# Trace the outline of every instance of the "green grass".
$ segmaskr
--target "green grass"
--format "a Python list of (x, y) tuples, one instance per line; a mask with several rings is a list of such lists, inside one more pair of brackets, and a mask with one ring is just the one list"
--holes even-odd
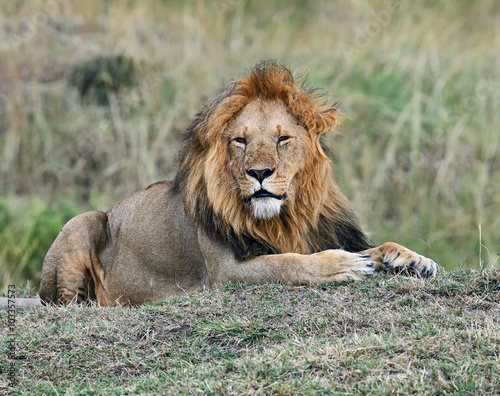
[[(500, 388), (500, 315), (500, 271), (490, 268), (482, 271), (466, 270), (443, 274), (432, 280), (381, 275), (365, 282), (327, 284), (313, 287), (233, 285), (135, 309), (90, 307), (52, 308), (18, 312), (16, 316), (18, 384), (12, 394), (26, 395), (87, 394), (119, 395), (126, 394), (454, 394), (496, 394)], [(0, 312), (0, 348), (6, 348), (7, 332), (7, 312)], [(3, 371), (9, 361), (1, 352), (0, 360)], [(0, 389), (6, 385), (3, 374), (0, 378)]]
[[(61, 228), (68, 216), (83, 210), (104, 210), (133, 192), (153, 182), (172, 177), (177, 138), (206, 98), (261, 59), (276, 58), (309, 77), (309, 85), (326, 89), (333, 101), (341, 101), (346, 118), (339, 135), (327, 138), (336, 156), (335, 174), (364, 226), (376, 244), (393, 240), (430, 257), (449, 270), (481, 266), (495, 261), (500, 250), (500, 218), (498, 214), (500, 190), (500, 114), (499, 40), (494, 39), (500, 7), (498, 1), (433, 3), (400, 1), (396, 10), (383, 0), (352, 2), (255, 1), (85, 2), (77, 3), (28, 1), (0, 4), (0, 131), (0, 178), (1, 216), (11, 216), (0, 224), (0, 288), (38, 280), (44, 251), (49, 248), (55, 230)], [(100, 67), (94, 90), (96, 95), (80, 96), (77, 77)], [(355, 49), (351, 57), (344, 48)], [(116, 66), (110, 60), (125, 60)]]
[(48, 249), (61, 229), (63, 224), (80, 212), (71, 201), (65, 200), (55, 203), (44, 202), (41, 198), (33, 199), (10, 199), (0, 198), (0, 246), (4, 247), (0, 251), (0, 262), (16, 264), (0, 266), (0, 276), (4, 286), (11, 285), (19, 285), (21, 279), (24, 285), (28, 279), (32, 286), (38, 286), (40, 273), (40, 265)]

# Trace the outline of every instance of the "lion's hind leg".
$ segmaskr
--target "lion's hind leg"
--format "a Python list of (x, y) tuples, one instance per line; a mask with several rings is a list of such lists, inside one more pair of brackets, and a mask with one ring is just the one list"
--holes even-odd
[(432, 260), (416, 253), (402, 246), (392, 242), (388, 242), (380, 246), (361, 252), (363, 254), (369, 254), (377, 262), (377, 266), (389, 272), (396, 273), (414, 274), (421, 277), (431, 277), (436, 275), (439, 271), (439, 266)]
[(106, 242), (106, 235), (107, 215), (102, 212), (88, 212), (77, 216), (69, 221), (63, 228), (47, 253), (43, 264), (39, 296), (44, 303), (58, 303), (67, 304), (99, 299), (104, 293), (103, 283), (104, 279), (104, 272), (98, 254)]

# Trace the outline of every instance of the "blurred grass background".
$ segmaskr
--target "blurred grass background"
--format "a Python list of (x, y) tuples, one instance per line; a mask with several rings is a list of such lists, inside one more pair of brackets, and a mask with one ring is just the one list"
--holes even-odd
[(261, 59), (276, 58), (309, 77), (309, 85), (325, 88), (333, 101), (340, 101), (346, 117), (338, 135), (327, 138), (336, 156), (335, 173), (365, 228), (376, 244), (392, 239), (434, 259), (448, 270), (464, 267), (478, 267), (497, 262), (500, 249), (500, 114), (500, 24), (500, 3), (495, 0), (442, 2), (423, 1), (286, 1), (282, 0), (100, 1), (70, 2), (59, 0), (0, 1), (0, 285), (30, 283), (37, 288), (44, 255), (63, 224), (80, 211), (105, 210), (129, 194), (159, 180), (172, 177), (177, 137), (206, 99)]

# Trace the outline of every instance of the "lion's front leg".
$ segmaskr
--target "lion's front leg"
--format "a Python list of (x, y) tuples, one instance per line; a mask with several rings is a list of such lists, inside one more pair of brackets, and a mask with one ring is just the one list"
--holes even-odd
[(209, 276), (211, 286), (219, 285), (227, 283), (243, 283), (257, 284), (281, 282), (291, 284), (316, 284), (337, 281), (363, 279), (374, 275), (375, 262), (370, 255), (366, 254), (353, 253), (342, 250), (328, 250), (313, 254), (307, 255), (292, 253), (269, 255), (264, 255), (240, 262), (235, 259), (234, 252), (230, 247), (206, 235), (203, 231), (198, 231), (198, 238)]
[[(301, 261), (302, 274), (307, 277), (309, 283), (319, 283), (335, 281), (356, 280), (373, 277), (375, 269), (376, 263), (369, 254), (353, 253), (339, 249), (328, 250), (308, 255), (303, 255), (293, 254), (291, 255), (300, 257)], [(286, 255), (277, 255), (280, 256), (288, 256)]]
[(361, 254), (368, 254), (375, 260), (378, 266), (389, 272), (400, 273), (415, 274), (422, 277), (431, 277), (436, 275), (439, 271), (438, 265), (432, 260), (416, 253), (402, 246), (392, 242), (388, 242), (380, 246), (361, 252)]

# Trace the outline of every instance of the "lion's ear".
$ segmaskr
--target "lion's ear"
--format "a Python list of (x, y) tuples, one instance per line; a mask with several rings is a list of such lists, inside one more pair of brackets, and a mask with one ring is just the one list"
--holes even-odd
[(341, 117), (337, 108), (336, 105), (332, 106), (328, 106), (317, 106), (319, 107), (315, 112), (312, 120), (313, 124), (313, 131), (319, 135), (323, 135), (329, 132), (336, 132), (334, 128), (340, 123)]
[(329, 103), (324, 99), (324, 94), (319, 94), (315, 89), (310, 91), (292, 92), (287, 99), (287, 103), (291, 112), (298, 117), (311, 133), (321, 136), (329, 132), (335, 132), (334, 128), (340, 123), (341, 117), (338, 107), (339, 103)]

